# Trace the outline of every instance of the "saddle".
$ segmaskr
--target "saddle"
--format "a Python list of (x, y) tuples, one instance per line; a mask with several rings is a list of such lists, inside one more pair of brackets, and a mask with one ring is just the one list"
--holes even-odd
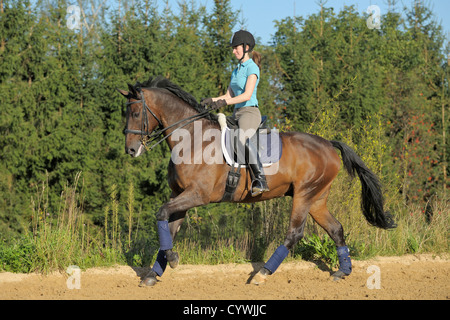
[[(237, 156), (236, 146), (239, 146), (238, 137), (239, 128), (237, 121), (232, 117), (227, 117), (223, 114), (219, 113), (218, 116), (222, 131), (221, 136), (221, 145), (224, 157), (227, 163), (231, 167), (227, 177), (224, 195), (223, 196), (222, 201), (231, 201), (241, 176), (240, 171), (241, 168), (247, 168), (246, 164), (239, 161), (241, 157)], [(281, 157), (282, 147), (281, 137), (279, 135), (278, 130), (271, 130), (266, 125), (267, 116), (262, 116), (261, 122), (256, 132), (251, 139), (253, 143), (257, 146), (261, 162), (263, 167), (267, 167), (279, 161)]]
[[(264, 168), (278, 162), (281, 157), (282, 149), (282, 145), (280, 136), (278, 130), (272, 130), (268, 128), (266, 123), (267, 119), (267, 116), (263, 116), (259, 127), (251, 139), (252, 143), (257, 146), (259, 155)], [(239, 128), (236, 120), (232, 117), (226, 117), (226, 127), (222, 127), (221, 145), (224, 157), (228, 165), (246, 167), (245, 163), (241, 161), (241, 157), (237, 157), (237, 147), (239, 147), (238, 140)]]

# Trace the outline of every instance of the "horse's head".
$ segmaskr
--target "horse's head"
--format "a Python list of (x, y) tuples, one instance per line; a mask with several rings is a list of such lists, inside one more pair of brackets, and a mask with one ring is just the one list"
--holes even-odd
[(122, 95), (128, 99), (127, 104), (126, 118), (125, 141), (125, 152), (134, 157), (138, 157), (146, 150), (143, 142), (146, 137), (150, 135), (155, 128), (162, 124), (160, 120), (146, 103), (146, 99), (148, 99), (148, 95), (139, 87), (135, 87), (129, 84), (128, 85), (128, 91), (117, 89)]

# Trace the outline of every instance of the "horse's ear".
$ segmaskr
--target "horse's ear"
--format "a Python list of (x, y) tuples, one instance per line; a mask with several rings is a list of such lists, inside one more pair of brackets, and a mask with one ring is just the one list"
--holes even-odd
[(129, 84), (128, 85), (129, 92), (132, 97), (137, 97), (137, 93), (136, 90), (133, 85)]
[(129, 94), (129, 92), (121, 89), (116, 89), (117, 91), (125, 97), (128, 98)]

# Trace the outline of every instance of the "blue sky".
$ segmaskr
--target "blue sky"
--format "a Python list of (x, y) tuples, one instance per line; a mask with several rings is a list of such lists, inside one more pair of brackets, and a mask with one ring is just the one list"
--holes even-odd
[[(293, 16), (295, 7), (295, 15), (305, 17), (319, 12), (320, 8), (317, 0), (276, 0), (231, 0), (233, 8), (241, 9), (243, 18), (246, 20), (249, 31), (253, 31), (256, 36), (261, 38), (266, 45), (275, 31), (275, 25), (274, 20), (280, 20), (288, 16)], [(349, 0), (328, 0), (324, 7), (333, 7), (336, 13), (345, 7), (344, 6), (354, 5), (360, 14), (365, 13), (370, 5), (375, 5), (379, 6), (381, 15), (385, 14), (389, 8), (386, 0), (363, 0), (359, 1)], [(429, 4), (437, 20), (444, 28), (445, 35), (450, 32), (450, 0), (425, 0), (424, 4)], [(410, 8), (414, 5), (414, 0), (399, 0), (396, 5), (395, 12), (402, 12), (405, 6)]]
[[(268, 44), (275, 31), (275, 25), (274, 20), (280, 20), (289, 16), (293, 16), (295, 6), (295, 15), (305, 17), (318, 12), (320, 8), (317, 0), (231, 0), (232, 9), (241, 10), (239, 18), (245, 20), (245, 25), (249, 31), (253, 33), (256, 37), (260, 37), (263, 44)], [(358, 1), (352, 0), (328, 0), (324, 7), (333, 7), (336, 13), (345, 7), (354, 4), (360, 14), (366, 11), (370, 5), (375, 5), (379, 6), (381, 15), (385, 14), (388, 10), (388, 5), (386, 0), (362, 0)], [(450, 38), (450, 0), (420, 0), (432, 8), (436, 19), (443, 27), (448, 40)], [(405, 6), (409, 8), (413, 6), (415, 0), (398, 0), (395, 9), (396, 12), (402, 12)], [(213, 0), (196, 0), (196, 4), (206, 5), (209, 11), (213, 6)], [(178, 8), (178, 0), (169, 0), (169, 4), (172, 10), (176, 12)], [(164, 7), (164, 2), (161, 0), (157, 1), (159, 8)]]

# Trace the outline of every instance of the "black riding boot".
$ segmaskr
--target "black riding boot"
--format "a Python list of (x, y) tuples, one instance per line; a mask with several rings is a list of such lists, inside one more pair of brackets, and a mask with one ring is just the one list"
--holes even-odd
[(246, 163), (250, 169), (252, 177), (251, 195), (254, 197), (260, 194), (269, 190), (263, 170), (263, 167), (258, 154), (257, 149), (249, 138), (246, 142), (245, 147), (246, 159)]

